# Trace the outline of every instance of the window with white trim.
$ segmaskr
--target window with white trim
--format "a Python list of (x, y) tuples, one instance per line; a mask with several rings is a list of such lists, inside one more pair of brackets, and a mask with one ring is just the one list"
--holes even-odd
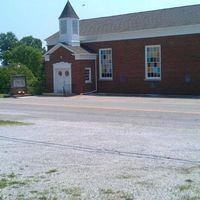
[(100, 79), (103, 80), (112, 80), (113, 76), (112, 61), (112, 49), (110, 48), (106, 49), (100, 49), (99, 52), (99, 58), (100, 74)]
[(67, 32), (67, 24), (66, 20), (61, 20), (60, 23), (60, 33), (62, 34), (66, 34)]
[(73, 34), (78, 34), (78, 20), (73, 20), (72, 23)]
[(85, 75), (85, 83), (91, 83), (92, 82), (91, 77), (91, 68), (90, 67), (86, 67), (85, 70), (84, 77)]
[(161, 46), (159, 45), (152, 45), (150, 46), (146, 46), (145, 49), (145, 78), (148, 80), (161, 80)]

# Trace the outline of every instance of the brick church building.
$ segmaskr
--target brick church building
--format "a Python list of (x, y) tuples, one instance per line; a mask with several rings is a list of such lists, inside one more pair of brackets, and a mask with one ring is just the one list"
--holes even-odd
[(68, 1), (65, 7), (59, 18), (59, 31), (46, 39), (48, 51), (45, 55), (45, 68), (48, 93), (64, 93), (68, 94), (75, 93), (77, 94), (94, 92), (107, 93), (157, 94), (191, 94), (200, 95), (200, 5), (187, 6), (167, 9), (113, 16), (82, 20), (78, 20), (80, 19)]

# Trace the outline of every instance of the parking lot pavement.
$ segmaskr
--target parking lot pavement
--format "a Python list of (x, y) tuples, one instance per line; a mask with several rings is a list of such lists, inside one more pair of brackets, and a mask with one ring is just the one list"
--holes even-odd
[(148, 199), (200, 199), (200, 99), (131, 97), (97, 96), (75, 96), (73, 97), (28, 97), (12, 99), (0, 99), (0, 120), (11, 120), (32, 123), (24, 126), (0, 126), (0, 199), (19, 198), (24, 199), (28, 198), (37, 199), (41, 198), (52, 199)]

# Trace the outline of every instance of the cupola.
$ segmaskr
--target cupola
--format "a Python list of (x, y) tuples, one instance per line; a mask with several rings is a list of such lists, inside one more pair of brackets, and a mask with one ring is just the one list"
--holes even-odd
[(79, 18), (73, 8), (69, 1), (68, 1), (66, 5), (59, 18), (59, 42), (67, 44), (73, 46), (80, 46), (79, 26)]

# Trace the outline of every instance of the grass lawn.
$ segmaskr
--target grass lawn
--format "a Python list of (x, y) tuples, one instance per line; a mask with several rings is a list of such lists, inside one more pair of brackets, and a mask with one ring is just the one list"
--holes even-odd
[(0, 126), (13, 126), (26, 125), (32, 125), (30, 123), (26, 123), (22, 122), (14, 121), (0, 120)]
[(4, 98), (5, 94), (0, 94), (0, 98)]
[(10, 97), (9, 96), (8, 94), (4, 94), (0, 93), (0, 98)]

